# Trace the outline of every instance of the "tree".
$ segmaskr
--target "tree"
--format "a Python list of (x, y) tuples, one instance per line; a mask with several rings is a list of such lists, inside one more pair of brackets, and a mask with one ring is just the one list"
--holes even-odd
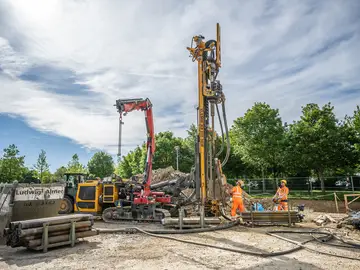
[(253, 107), (247, 111), (243, 117), (240, 117), (234, 121), (234, 124), (230, 132), (231, 144), (233, 145), (235, 155), (239, 156), (247, 164), (255, 168), (260, 168), (263, 174), (269, 169), (273, 171), (273, 176), (275, 176), (282, 170), (283, 166), (284, 139), (285, 131), (278, 109), (272, 109), (267, 103), (256, 103)]
[(119, 163), (116, 172), (121, 176), (127, 178), (131, 177), (131, 176), (143, 173), (145, 168), (146, 152), (146, 146), (147, 145), (143, 144), (142, 147), (137, 146), (134, 150), (129, 152), (126, 156), (123, 156), (121, 161)]
[(185, 142), (182, 138), (176, 137), (175, 138), (173, 133), (169, 131), (161, 132), (156, 135), (156, 149), (153, 166), (154, 169), (160, 168), (164, 168), (170, 166), (176, 168), (176, 154), (175, 147), (179, 145), (179, 170), (186, 172), (189, 172), (194, 163), (194, 145), (191, 146), (191, 143)]
[(133, 175), (132, 173), (132, 169), (130, 165), (129, 158), (130, 158), (129, 154), (127, 155), (122, 157), (122, 159), (119, 163), (117, 168), (116, 173), (117, 174), (124, 178), (129, 178)]
[(42, 149), (38, 157), (37, 162), (34, 166), (35, 170), (37, 171), (39, 175), (39, 178), (42, 182), (43, 180), (44, 172), (50, 171), (49, 170), (49, 164), (47, 163), (46, 152)]
[(72, 173), (86, 173), (86, 168), (79, 162), (79, 158), (77, 154), (75, 154), (72, 157), (72, 159), (68, 164), (67, 168), (67, 172)]
[(40, 179), (38, 177), (38, 172), (35, 170), (31, 170), (25, 166), (23, 174), (23, 180), (22, 178), (21, 182), (26, 183), (41, 183)]
[(90, 174), (94, 175), (98, 177), (103, 178), (109, 176), (113, 173), (114, 173), (114, 166), (112, 156), (102, 151), (94, 154), (92, 158), (89, 161), (87, 166)]
[(3, 149), (3, 157), (1, 158), (0, 177), (0, 182), (11, 182), (15, 180), (21, 181), (25, 172), (25, 168), (24, 163), (25, 156), (19, 156), (19, 151), (16, 145), (12, 144), (7, 147), (7, 148)]
[(145, 167), (146, 153), (146, 149), (143, 149), (138, 146), (131, 152), (129, 159), (129, 164), (131, 168), (132, 172), (132, 176), (133, 175), (139, 174), (144, 172)]
[(52, 175), (50, 171), (45, 171), (43, 174), (43, 178), (41, 182), (44, 183), (50, 183), (55, 181), (56, 180), (57, 180), (53, 174)]
[(334, 107), (329, 103), (325, 105), (321, 108), (316, 104), (311, 103), (302, 108), (302, 115), (299, 121), (297, 121), (290, 125), (288, 137), (288, 148), (287, 152), (292, 154), (287, 155), (290, 162), (299, 169), (307, 169), (313, 171), (321, 183), (321, 188), (323, 192), (325, 191), (324, 172), (336, 168), (347, 166), (352, 167), (358, 158), (355, 148), (355, 143), (352, 139), (354, 133), (346, 123), (341, 123), (337, 120), (333, 111)]
[(64, 166), (62, 166), (56, 170), (54, 174), (54, 178), (57, 180), (62, 179), (64, 175), (67, 171), (67, 168)]

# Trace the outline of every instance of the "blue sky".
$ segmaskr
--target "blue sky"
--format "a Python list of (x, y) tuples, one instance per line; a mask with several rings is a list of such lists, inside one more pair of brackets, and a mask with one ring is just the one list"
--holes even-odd
[[(352, 113), (359, 103), (360, 75), (360, 1), (315, 0), (293, 1), (219, 1), (211, 0), (185, 1), (159, 0), (150, 1), (70, 0), (21, 0), (2, 0), (0, 6), (0, 146), (4, 148), (11, 143), (17, 144), (28, 165), (34, 164), (40, 149), (45, 149), (53, 170), (67, 163), (75, 152), (85, 165), (95, 150), (104, 150), (115, 156), (117, 151), (118, 115), (113, 105), (118, 98), (149, 97), (154, 105), (155, 123), (156, 132), (170, 130), (178, 136), (186, 136), (186, 127), (196, 121), (196, 64), (191, 62), (186, 49), (193, 35), (202, 34), (207, 39), (214, 39), (216, 22), (220, 22), (222, 30), (222, 68), (219, 75), (227, 98), (227, 114), (230, 122), (241, 115), (257, 101), (266, 102), (280, 110), (283, 121), (291, 122), (300, 116), (302, 106), (313, 101), (321, 105), (331, 101), (339, 118)], [(145, 139), (144, 115), (140, 112), (134, 112), (124, 118), (123, 139), (125, 153)], [(204, 9), (205, 5), (212, 8)]]

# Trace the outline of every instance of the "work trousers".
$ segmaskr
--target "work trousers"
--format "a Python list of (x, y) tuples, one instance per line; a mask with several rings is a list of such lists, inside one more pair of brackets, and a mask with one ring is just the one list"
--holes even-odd
[(282, 211), (288, 211), (288, 202), (283, 202), (283, 201), (279, 203), (278, 207), (278, 211), (284, 210)]
[(235, 216), (236, 214), (236, 210), (238, 209), (241, 213), (244, 212), (245, 212), (245, 208), (243, 202), (244, 201), (240, 198), (237, 198), (233, 199), (232, 209), (231, 212), (231, 216)]

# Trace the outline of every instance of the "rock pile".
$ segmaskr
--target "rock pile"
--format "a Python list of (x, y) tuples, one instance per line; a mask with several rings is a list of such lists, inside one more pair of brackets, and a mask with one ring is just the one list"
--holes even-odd
[[(152, 179), (151, 183), (153, 184), (161, 182), (179, 178), (188, 176), (189, 174), (181, 172), (176, 170), (171, 166), (168, 166), (170, 167), (157, 169), (152, 171)], [(135, 176), (139, 178), (140, 179), (142, 179), (143, 175), (144, 174), (139, 174)]]

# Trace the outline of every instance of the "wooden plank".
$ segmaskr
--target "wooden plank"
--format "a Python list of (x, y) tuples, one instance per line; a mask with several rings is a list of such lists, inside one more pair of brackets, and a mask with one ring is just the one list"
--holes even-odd
[(359, 195), (347, 204), (349, 204), (349, 205), (355, 201), (360, 198), (360, 195)]
[(339, 209), (337, 200), (337, 196), (335, 192), (334, 193), (334, 197), (336, 209), (337, 213), (339, 213)]

